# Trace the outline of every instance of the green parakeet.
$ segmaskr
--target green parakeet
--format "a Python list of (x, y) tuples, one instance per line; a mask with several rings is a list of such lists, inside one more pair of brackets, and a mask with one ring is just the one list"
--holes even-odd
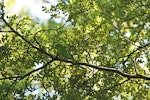
[(68, 59), (74, 60), (73, 56), (72, 56), (67, 48), (67, 47), (64, 46), (60, 44), (58, 44), (57, 46), (56, 44), (56, 49), (59, 56), (60, 57)]

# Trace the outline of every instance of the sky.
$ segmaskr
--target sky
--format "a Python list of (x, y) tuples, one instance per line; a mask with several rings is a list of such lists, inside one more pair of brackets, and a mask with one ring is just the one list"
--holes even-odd
[(45, 0), (5, 0), (9, 5), (9, 7), (5, 6), (7, 7), (6, 9), (11, 16), (12, 13), (12, 15), (20, 12), (21, 9), (28, 9), (29, 13), (33, 18), (37, 18), (42, 20), (43, 21), (44, 21), (50, 18), (50, 15), (43, 12), (42, 10), (42, 6), (50, 7), (52, 5), (56, 5), (58, 3), (57, 0), (47, 0), (49, 2), (44, 2)]

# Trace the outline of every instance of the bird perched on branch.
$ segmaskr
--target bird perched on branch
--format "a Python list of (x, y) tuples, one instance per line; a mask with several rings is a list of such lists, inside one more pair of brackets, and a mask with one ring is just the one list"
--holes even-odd
[(59, 44), (57, 44), (56, 47), (57, 52), (59, 57), (67, 59), (75, 60), (74, 59), (73, 57), (67, 48), (66, 46)]

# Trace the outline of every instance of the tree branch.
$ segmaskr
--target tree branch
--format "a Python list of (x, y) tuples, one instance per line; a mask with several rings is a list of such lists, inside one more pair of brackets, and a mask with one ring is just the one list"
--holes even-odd
[(150, 43), (145, 44), (147, 45), (140, 46), (136, 49), (126, 56), (124, 57), (128, 57), (123, 61), (123, 66), (127, 61), (133, 54), (139, 50), (140, 50), (150, 45)]
[[(48, 62), (42, 66), (29, 72), (23, 76), (18, 76), (10, 77), (0, 78), (0, 80), (9, 79), (14, 79), (15, 78), (14, 82), (8, 87), (8, 91), (6, 93), (5, 98), (8, 96), (9, 92), (9, 91), (18, 81), (20, 81), (29, 76), (33, 73), (42, 69), (46, 67), (55, 60), (52, 60)], [(17, 79), (19, 78), (19, 80)]]
[(127, 79), (122, 82), (114, 85), (110, 87), (106, 88), (103, 90), (101, 91), (104, 92), (108, 90), (110, 90), (116, 87), (121, 85), (130, 80), (131, 79)]
[(3, 31), (5, 33), (12, 32), (14, 31), (4, 31), (0, 30), (1, 34)]
[(12, 76), (10, 77), (6, 77), (0, 78), (0, 80), (4, 80), (9, 79), (9, 80), (14, 79), (18, 79), (22, 77), (20, 76)]
[(42, 66), (29, 72), (20, 78), (19, 80), (21, 80), (28, 76), (29, 76), (33, 73), (38, 71), (46, 67), (55, 60), (51, 60)]
[(4, 22), (12, 31), (13, 32), (18, 36), (21, 38), (31, 46), (36, 49), (42, 53), (47, 55), (48, 56), (53, 59), (54, 58), (56, 58), (51, 54), (46, 52), (44, 49), (36, 47), (33, 43), (30, 42), (17, 31), (11, 26), (9, 24), (3, 17), (2, 19)]
[[(150, 80), (150, 77), (144, 75), (136, 74), (129, 74), (116, 69), (115, 68), (103, 67), (98, 66), (87, 63), (80, 62), (74, 61), (67, 59), (63, 59), (56, 56), (56, 57), (53, 55), (45, 51), (44, 49), (36, 47), (35, 45), (30, 42), (18, 32), (12, 27), (7, 22), (3, 17), (2, 19), (7, 26), (18, 36), (21, 38), (31, 46), (36, 49), (40, 52), (48, 56), (52, 59), (54, 59), (51, 61), (55, 60), (60, 61), (67, 63), (72, 63), (74, 65), (81, 65), (97, 69), (101, 71), (104, 71), (111, 72), (119, 74), (124, 77), (131, 78), (138, 78), (148, 80)], [(150, 43), (147, 44), (143, 46), (140, 46), (135, 50), (129, 54), (128, 53), (127, 58), (124, 62), (125, 62), (129, 59), (131, 55), (135, 53), (137, 51), (141, 49), (150, 45)], [(27, 73), (30, 75), (30, 73), (36, 72), (34, 71), (32, 72)], [(23, 76), (22, 78), (24, 78)]]
[(48, 65), (54, 61), (55, 60), (52, 60), (48, 62), (42, 66), (29, 72), (22, 76), (14, 76), (8, 77), (0, 78), (0, 80), (4, 80), (9, 79), (9, 80), (14, 79), (18, 80), (16, 79), (21, 80), (25, 78), (25, 77), (29, 76), (35, 72), (40, 70), (44, 68)]
[(136, 74), (129, 74), (121, 71), (115, 68), (103, 67), (98, 66), (86, 63), (74, 61), (66, 59), (62, 59), (58, 57), (57, 58), (56, 60), (61, 61), (66, 63), (70, 63), (74, 65), (81, 65), (93, 68), (97, 69), (101, 71), (105, 71), (114, 73), (119, 74), (124, 77), (129, 78), (127, 79), (133, 78), (137, 78), (141, 79), (150, 80), (150, 77), (144, 75)]

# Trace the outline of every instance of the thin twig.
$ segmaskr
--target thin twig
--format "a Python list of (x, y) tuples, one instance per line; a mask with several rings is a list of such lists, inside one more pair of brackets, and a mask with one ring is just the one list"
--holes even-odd
[(7, 100), (7, 97), (9, 93), (10, 92), (12, 87), (17, 83), (17, 79), (15, 80), (14, 81), (8, 88), (6, 93), (4, 97), (4, 100)]
[[(5, 96), (4, 100), (6, 100), (6, 98), (8, 95), (12, 87), (16, 84), (17, 84), (17, 82), (22, 80), (27, 77), (28, 77), (35, 72), (36, 72), (46, 67), (51, 63), (54, 61), (52, 60), (48, 62), (42, 66), (29, 72), (28, 73), (21, 77), (22, 76), (15, 77), (11, 77), (11, 78), (15, 78), (17, 79), (8, 87), (7, 91), (8, 90), (5, 95)], [(1, 78), (1, 80), (4, 79), (10, 79), (10, 77), (9, 78)], [(19, 80), (17, 78), (21, 78)]]
[(137, 69), (137, 62), (136, 61), (137, 57), (135, 56), (133, 59), (134, 63), (133, 61), (134, 65), (134, 67), (136, 74), (140, 74), (139, 73)]
[(150, 45), (150, 43), (145, 44), (147, 45), (140, 46), (132, 52), (126, 56), (124, 57), (128, 57), (123, 61), (123, 66), (133, 54), (139, 50), (140, 50)]
[(38, 71), (46, 67), (55, 60), (52, 60), (48, 62), (42, 66), (29, 72), (20, 78), (19, 80), (21, 80), (27, 77), (28, 76), (29, 76), (33, 73)]
[(121, 85), (130, 80), (131, 79), (127, 79), (122, 82), (114, 85), (110, 87), (108, 87), (101, 91), (104, 92), (110, 90), (116, 87)]
[(14, 31), (4, 31), (0, 30), (1, 34), (3, 31), (5, 33), (12, 32)]
[(4, 18), (2, 19), (4, 22), (15, 34), (21, 38), (31, 46), (39, 51), (44, 54), (48, 56), (53, 59), (54, 58), (56, 58), (51, 54), (46, 52), (44, 49), (36, 47), (33, 43), (30, 42), (17, 31), (11, 26), (10, 26), (8, 22), (7, 24), (7, 22)]
[(9, 80), (14, 79), (18, 79), (22, 77), (20, 76), (12, 76), (10, 77), (6, 77), (0, 78), (0, 80), (4, 80), (9, 79)]

